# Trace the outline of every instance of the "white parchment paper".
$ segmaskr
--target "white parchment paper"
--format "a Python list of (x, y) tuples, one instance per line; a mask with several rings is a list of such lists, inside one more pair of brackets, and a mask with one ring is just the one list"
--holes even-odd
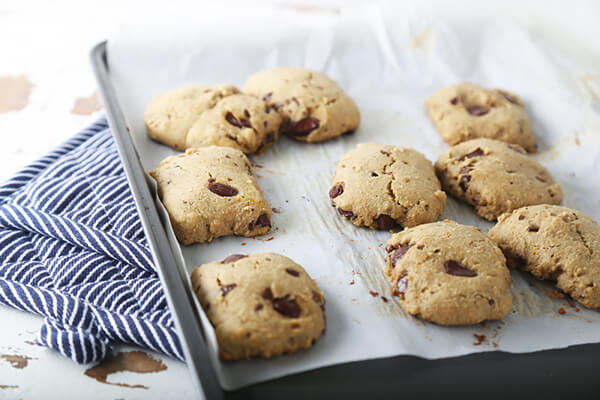
[[(433, 161), (447, 149), (426, 114), (423, 104), (428, 95), (445, 85), (465, 80), (517, 92), (525, 102), (538, 140), (539, 152), (532, 156), (549, 169), (562, 186), (566, 204), (600, 221), (600, 76), (598, 54), (587, 51), (584, 43), (557, 33), (548, 17), (535, 19), (492, 16), (482, 11), (480, 17), (440, 11), (430, 5), (393, 5), (382, 3), (372, 6), (331, 7), (281, 6), (253, 9), (242, 6), (202, 9), (174, 19), (166, 14), (141, 17), (108, 42), (111, 75), (144, 167), (149, 171), (174, 150), (147, 139), (142, 114), (153, 95), (189, 83), (213, 84), (232, 83), (242, 87), (247, 77), (257, 70), (277, 66), (300, 66), (322, 71), (336, 80), (356, 101), (363, 115), (360, 130), (327, 143), (304, 144), (283, 138), (264, 156), (254, 157), (255, 173), (267, 199), (278, 212), (273, 214), (273, 229), (266, 236), (255, 238), (230, 237), (181, 248), (189, 272), (198, 265), (232, 254), (271, 251), (284, 254), (304, 266), (323, 291), (327, 302), (327, 332), (313, 349), (270, 360), (220, 362), (212, 355), (222, 387), (230, 389), (292, 373), (343, 362), (406, 354), (433, 359), (484, 351), (526, 352), (600, 341), (600, 314), (549, 296), (554, 287), (512, 270), (514, 310), (500, 322), (461, 327), (442, 327), (420, 321), (403, 312), (398, 299), (390, 297), (390, 286), (384, 274), (384, 248), (390, 233), (357, 228), (341, 218), (330, 205), (328, 192), (337, 161), (359, 142), (376, 142), (416, 148)], [(491, 225), (475, 215), (472, 208), (449, 197), (443, 217), (487, 229)], [(480, 345), (473, 334), (486, 336)], [(212, 335), (209, 341), (214, 353), (216, 344)]]

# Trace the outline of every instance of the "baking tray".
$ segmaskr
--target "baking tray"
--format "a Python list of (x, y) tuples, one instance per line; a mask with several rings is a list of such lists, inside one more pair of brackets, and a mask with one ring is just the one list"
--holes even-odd
[(169, 245), (166, 229), (168, 222), (161, 219), (155, 199), (155, 186), (144, 170), (130, 135), (112, 83), (107, 58), (107, 43), (103, 42), (93, 47), (91, 59), (110, 127), (116, 142), (133, 195), (181, 342), (190, 374), (199, 396), (210, 399), (229, 398), (314, 398), (374, 398), (418, 395), (422, 398), (455, 397), (467, 398), (484, 396), (493, 398), (511, 396), (518, 398), (529, 396), (552, 398), (575, 396), (579, 398), (598, 398), (596, 391), (600, 386), (595, 370), (596, 362), (600, 357), (600, 344), (581, 345), (559, 350), (550, 350), (524, 354), (512, 354), (500, 352), (481, 353), (445, 359), (429, 360), (411, 356), (402, 356), (336, 365), (289, 376), (227, 392), (220, 388), (210, 360), (199, 315), (195, 310), (193, 293), (189, 290), (187, 272), (176, 255), (179, 250)]

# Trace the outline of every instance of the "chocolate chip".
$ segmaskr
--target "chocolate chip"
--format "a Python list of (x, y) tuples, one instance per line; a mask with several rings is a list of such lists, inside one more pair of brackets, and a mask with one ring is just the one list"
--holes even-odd
[(477, 148), (471, 152), (464, 155), (459, 158), (458, 161), (463, 161), (466, 159), (481, 156), (484, 154), (484, 151), (480, 148), (479, 147)]
[(489, 112), (489, 108), (485, 106), (479, 105), (470, 105), (472, 106), (467, 106), (466, 108), (469, 113), (470, 114), (474, 116), (482, 116), (488, 113)]
[(231, 284), (227, 285), (221, 287), (221, 291), (224, 298), (231, 290), (232, 290), (237, 287), (237, 284), (233, 283), (235, 284)]
[(539, 227), (534, 225), (532, 225), (528, 227), (528, 231), (531, 232), (537, 232), (539, 231)]
[(331, 189), (329, 193), (330, 198), (335, 198), (342, 194), (344, 190), (343, 186), (340, 184), (335, 184)]
[(408, 283), (407, 274), (405, 274), (401, 276), (396, 286), (396, 293), (398, 293), (404, 295), (407, 289), (408, 285)]
[(270, 287), (268, 287), (264, 289), (261, 295), (262, 297), (263, 298), (267, 300), (273, 300), (273, 295), (271, 290)]
[(506, 93), (502, 91), (499, 91), (500, 94), (508, 101), (513, 104), (518, 105), (518, 104), (517, 100), (512, 97)]
[(293, 269), (289, 268), (288, 267), (285, 271), (289, 274), (295, 277), (299, 277), (300, 273), (297, 271)]
[(248, 119), (250, 119), (250, 114), (248, 110), (246, 108), (244, 111), (244, 116)]
[(255, 311), (259, 311), (263, 309), (264, 305), (263, 307), (263, 304), (257, 304), (254, 309)]
[(341, 208), (338, 208), (338, 211), (341, 215), (350, 220), (355, 220), (356, 218), (356, 216), (352, 213), (354, 212), (342, 210)]
[(492, 299), (489, 299), (488, 302), (490, 306), (493, 306), (495, 303), (496, 302)]
[(232, 263), (238, 260), (249, 256), (241, 254), (232, 254), (221, 261), (221, 265), (222, 264)]
[(522, 220), (526, 218), (525, 217), (522, 213), (520, 216), (519, 214), (518, 220)]
[(227, 112), (225, 116), (226, 121), (230, 124), (239, 128), (244, 128), (242, 127), (250, 128), (252, 127), (249, 121), (250, 120), (244, 119), (246, 118), (241, 118), (238, 120), (231, 112)]
[(235, 188), (231, 186), (225, 184), (217, 183), (211, 183), (208, 185), (208, 189), (212, 192), (220, 196), (225, 197), (230, 197), (234, 196), (238, 194), (238, 190)]
[(458, 103), (458, 99), (457, 97), (453, 97), (450, 101), (452, 105), (456, 105)]
[(463, 191), (467, 191), (469, 184), (469, 183), (471, 180), (471, 176), (469, 175), (465, 175), (461, 177), (459, 181), (459, 185)]
[(300, 314), (301, 310), (299, 306), (294, 299), (290, 298), (288, 294), (287, 296), (273, 299), (273, 308), (278, 312), (283, 315), (287, 317), (293, 318), (297, 318)]
[(395, 267), (396, 263), (407, 253), (411, 246), (410, 244), (401, 244), (395, 249), (391, 255), (392, 268), (393, 267)]
[(455, 260), (448, 260), (444, 262), (444, 266), (446, 273), (456, 276), (463, 277), (473, 277), (477, 276), (477, 273), (469, 269), (464, 266), (459, 262)]
[(309, 135), (314, 130), (319, 128), (320, 124), (319, 120), (313, 117), (307, 117), (294, 123), (289, 127), (287, 128), (286, 133), (292, 136), (297, 137), (301, 137)]
[(377, 227), (378, 229), (383, 230), (388, 230), (394, 227), (395, 225), (395, 220), (388, 215), (384, 214), (382, 214), (376, 219)]
[(257, 222), (250, 222), (249, 226), (249, 230), (253, 230), (258, 227), (271, 227), (271, 224), (269, 218), (267, 214), (261, 214), (256, 221)]

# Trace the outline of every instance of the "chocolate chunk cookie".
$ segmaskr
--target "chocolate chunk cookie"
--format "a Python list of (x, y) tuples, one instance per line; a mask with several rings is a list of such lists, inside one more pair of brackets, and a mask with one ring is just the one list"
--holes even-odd
[(529, 152), (536, 152), (536, 141), (529, 118), (520, 99), (516, 95), (503, 90), (486, 90), (477, 85), (463, 82), (440, 90), (432, 95), (425, 103), (428, 112), (432, 120), (441, 134), (444, 141), (451, 145), (457, 144), (474, 138), (489, 138), (520, 145)]
[(251, 76), (245, 84), (244, 91), (261, 98), (268, 103), (269, 107), (280, 112), (283, 118), (282, 131), (297, 140), (307, 142), (318, 142), (327, 140), (357, 129), (360, 122), (360, 113), (354, 101), (332, 80), (320, 73), (302, 68), (276, 68), (259, 72)]
[(262, 99), (239, 93), (238, 89), (230, 85), (221, 86), (187, 86), (157, 96), (148, 104), (144, 117), (148, 135), (153, 139), (179, 150), (188, 148), (215, 145), (231, 147), (242, 151), (247, 154), (264, 151), (278, 139), (281, 122), (280, 115), (268, 108)]
[(435, 164), (435, 169), (445, 191), (458, 198), (474, 206), (477, 214), (489, 220), (494, 220), (501, 214), (527, 205), (544, 204), (558, 204), (562, 202), (563, 195), (559, 184), (555, 182), (549, 172), (535, 160), (527, 156), (521, 147), (490, 139), (475, 139), (454, 146), (440, 156)]
[(499, 320), (509, 313), (512, 307), (512, 297), (508, 292), (511, 279), (505, 258), (496, 244), (477, 228), (446, 220), (444, 221), (420, 225), (395, 234), (388, 240), (387, 273), (392, 283), (392, 294), (400, 297), (402, 308), (408, 313), (441, 325), (464, 325), (478, 323), (485, 320)]
[(330, 199), (340, 214), (354, 224), (360, 226), (367, 226), (373, 229), (389, 230), (398, 224), (404, 227), (410, 227), (424, 223), (435, 221), (443, 213), (446, 197), (435, 174), (431, 163), (420, 153), (412, 149), (369, 143), (360, 145), (347, 153), (339, 163), (329, 194)]
[(557, 287), (588, 308), (600, 308), (600, 226), (594, 220), (578, 211), (566, 207), (550, 205), (536, 205), (515, 210), (511, 213), (500, 216), (498, 222), (489, 232), (489, 237), (498, 244), (506, 256), (511, 267), (518, 268), (531, 273), (538, 279), (555, 281)]
[(315, 283), (301, 266), (284, 256), (272, 253), (260, 253), (247, 255), (231, 255), (222, 260), (202, 265), (193, 271), (191, 281), (200, 303), (215, 329), (221, 359), (234, 360), (259, 356), (267, 358), (292, 353), (300, 349), (306, 349), (312, 346), (325, 331), (325, 299)]
[(177, 238), (184, 245), (209, 241), (216, 237), (228, 235), (239, 235), (249, 237), (265, 234), (270, 229), (271, 209), (252, 174), (252, 168), (247, 158), (241, 151), (227, 147), (209, 146), (196, 149), (188, 149), (185, 153), (168, 157), (161, 162), (158, 168), (150, 173), (157, 183), (159, 196), (168, 212)]

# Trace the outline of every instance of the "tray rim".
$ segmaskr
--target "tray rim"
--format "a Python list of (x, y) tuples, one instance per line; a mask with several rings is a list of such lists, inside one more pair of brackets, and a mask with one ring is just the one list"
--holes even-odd
[[(158, 213), (150, 185), (128, 130), (127, 125), (110, 78), (110, 72), (107, 59), (107, 41), (104, 40), (93, 47), (90, 53), (90, 59), (111, 132), (116, 144), (143, 228), (149, 243), (150, 249), (179, 337), (187, 366), (199, 398), (216, 399), (224, 399), (224, 394), (211, 363), (200, 318), (194, 310), (193, 294), (185, 283), (184, 269), (170, 247), (167, 235)], [(171, 264), (176, 268), (165, 268)]]

